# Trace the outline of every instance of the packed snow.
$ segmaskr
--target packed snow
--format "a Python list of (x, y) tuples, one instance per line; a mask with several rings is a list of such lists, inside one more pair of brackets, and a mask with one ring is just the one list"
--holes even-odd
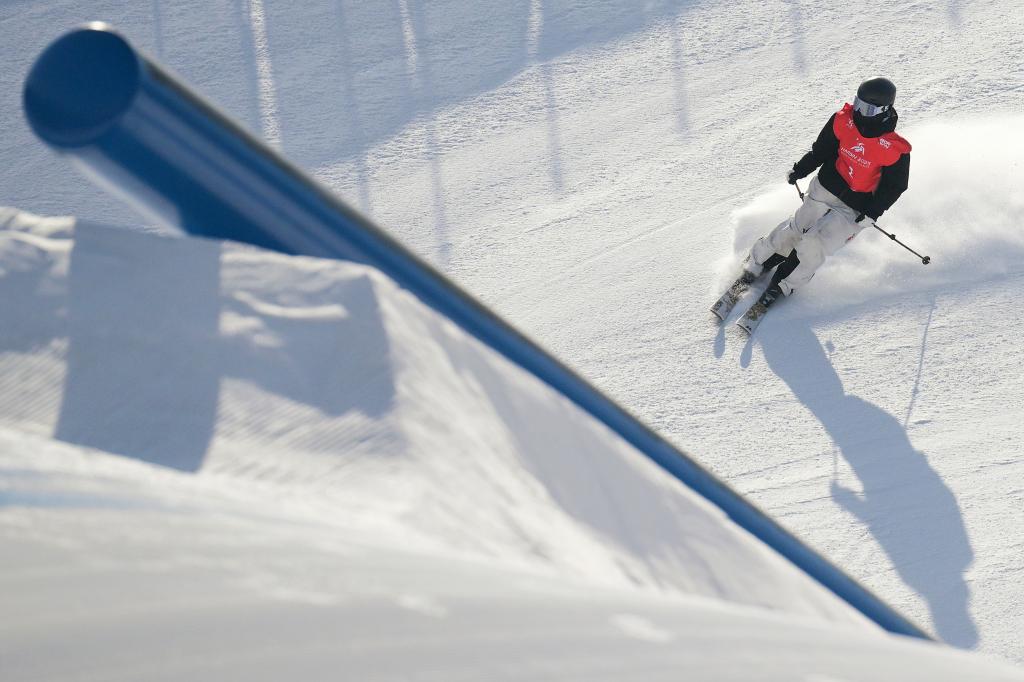
[(0, 299), (8, 302), (0, 363), (5, 399), (0, 408), (0, 533), (4, 548), (4, 610), (19, 615), (2, 625), (4, 679), (181, 679), (330, 677), (340, 664), (353, 679), (487, 678), (499, 671), (516, 679), (551, 676), (561, 679), (675, 679), (681, 674), (747, 680), (753, 664), (765, 680), (820, 674), (897, 679), (964, 675), (1016, 680), (1015, 672), (944, 649), (887, 638), (847, 606), (547, 387), (478, 343), (373, 270), (357, 265), (275, 255), (240, 246), (6, 211), (0, 213)]
[[(353, 677), (367, 680), (374, 660), (394, 663), (378, 679), (410, 675), (400, 642), (431, 642), (450, 679), (485, 675), (487, 642), (460, 660), (456, 642), (475, 626), (455, 604), (473, 604), (521, 644), (517, 674), (570, 679), (644, 669), (651, 680), (700, 669), (693, 652), (748, 649), (763, 677), (783, 676), (794, 655), (806, 679), (878, 679), (877, 669), (856, 667), (858, 647), (893, 648), (892, 679), (935, 679), (936, 668), (899, 669), (904, 643), (880, 637), (833, 600), (722, 520), (564, 404), (438, 320), (371, 271), (89, 223), (137, 225), (140, 220), (43, 148), (23, 124), (17, 92), (34, 56), (60, 31), (93, 18), (109, 21), (238, 119), (576, 368), (907, 615), (955, 646), (1021, 664), (1024, 510), (1019, 342), (1012, 320), (1024, 282), (1021, 173), (1024, 4), (1008, 0), (892, 3), (872, 10), (822, 1), (720, 2), (447, 1), (229, 0), (135, 3), (20, 0), (0, 7), (5, 68), (0, 73), (4, 205), (83, 220), (42, 221), (8, 210), (2, 241), (0, 383), (0, 518), (4, 614), (0, 669), (5, 678), (180, 678), (226, 668), (271, 679), (298, 659), (309, 677), (323, 677), (339, 640), (363, 652)], [(861, 80), (880, 73), (896, 81), (902, 133), (914, 144), (910, 191), (878, 223), (933, 261), (928, 267), (872, 229), (863, 233), (767, 319), (753, 340), (713, 323), (707, 309), (751, 240), (790, 214), (798, 197), (780, 178)], [(395, 626), (383, 604), (421, 619), (390, 640), (379, 632), (357, 641), (345, 624), (355, 618)], [(944, 673), (980, 679), (985, 659), (944, 652)], [(608, 456), (549, 460), (552, 450), (572, 454), (580, 440)], [(571, 641), (572, 656), (545, 658), (542, 639)], [(459, 438), (437, 404), (460, 404)], [(67, 656), (48, 667), (40, 651), (57, 641)], [(722, 568), (751, 561), (767, 566), (755, 576)], [(141, 375), (157, 391), (123, 393)], [(745, 658), (722, 676), (749, 679)], [(555, 423), (576, 428), (568, 447)], [(711, 543), (688, 525), (716, 529)], [(96, 658), (119, 642), (117, 660)], [(545, 609), (526, 616), (516, 601)], [(94, 626), (93, 639), (68, 641)]]
[(377, 273), (363, 266), (281, 256), (204, 240), (170, 238), (104, 226), (7, 212), (0, 250), (5, 300), (35, 303), (9, 309), (3, 370), (34, 398), (30, 411), (19, 401), (0, 413), (0, 420), (79, 445), (209, 477), (266, 484), (278, 493), (317, 501), (348, 526), (393, 537), (395, 545), (411, 541), (609, 585), (657, 588), (857, 623), (862, 619), (798, 570), (724, 519), (724, 514), (672, 478), (552, 390), (469, 337)]

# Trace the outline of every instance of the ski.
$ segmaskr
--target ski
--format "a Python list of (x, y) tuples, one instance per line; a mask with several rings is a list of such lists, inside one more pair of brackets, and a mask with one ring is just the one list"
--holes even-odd
[(743, 295), (748, 291), (750, 287), (756, 279), (756, 276), (745, 270), (730, 286), (715, 303), (711, 306), (710, 311), (718, 317), (721, 321), (725, 321), (729, 314)]
[(782, 297), (782, 292), (778, 286), (779, 285), (771, 284), (758, 299), (736, 322), (737, 326), (744, 330), (747, 334), (752, 336), (755, 330), (758, 326), (768, 310), (777, 299)]
[(760, 300), (756, 302), (736, 321), (736, 325), (742, 329), (751, 337), (766, 313), (768, 308)]

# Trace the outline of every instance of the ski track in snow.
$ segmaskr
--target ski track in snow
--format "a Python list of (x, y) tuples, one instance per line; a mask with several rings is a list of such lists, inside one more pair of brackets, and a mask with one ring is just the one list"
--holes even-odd
[[(276, 0), (128, 3), (110, 0), (86, 9), (71, 0), (9, 3), (0, 12), (9, 35), (0, 87), (16, 93), (32, 58), (57, 31), (89, 19), (109, 19), (232, 113), (344, 196), (355, 198), (374, 218), (574, 366), (905, 612), (956, 644), (1022, 663), (1020, 595), (1024, 548), (1014, 532), (1021, 527), (1019, 341), (1005, 321), (1022, 287), (1021, 108), (1024, 84), (1018, 56), (1024, 6), (1014, 1), (893, 4), (869, 13), (819, 0), (786, 2), (587, 4), (524, 0), (479, 12), (472, 3), (286, 3)], [(901, 131), (915, 144), (910, 193), (878, 222), (935, 261), (926, 268), (878, 233), (864, 233), (822, 269), (806, 292), (773, 311), (751, 342), (713, 325), (706, 310), (747, 242), (796, 208), (796, 195), (780, 178), (861, 79), (878, 72), (891, 76), (900, 88)], [(0, 147), (5, 162), (3, 202), (30, 210), (131, 224), (133, 214), (86, 183), (30, 138), (14, 97), (0, 98), (0, 117), (11, 126)], [(4, 376), (4, 405), (30, 432), (46, 432), (31, 417), (57, 408), (20, 394), (26, 380), (59, 381), (60, 345), (40, 346), (22, 374)], [(259, 354), (275, 347), (287, 319), (265, 323), (245, 300), (233, 302), (228, 317), (232, 337)], [(261, 470), (241, 449), (231, 465)], [(315, 481), (324, 463), (312, 456), (306, 478)], [(260, 417), (231, 413), (242, 429)], [(227, 378), (227, 391), (245, 390), (235, 378)]]

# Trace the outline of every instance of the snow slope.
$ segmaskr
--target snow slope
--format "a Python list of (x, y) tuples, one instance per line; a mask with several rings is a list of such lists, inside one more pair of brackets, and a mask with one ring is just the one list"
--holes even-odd
[(725, 520), (724, 515), (544, 385), (470, 338), (374, 271), (361, 266), (287, 257), (196, 239), (179, 240), (63, 219), (44, 220), (8, 211), (0, 214), (3, 300), (18, 302), (7, 309), (2, 375), (14, 378), (0, 422), (83, 446), (229, 482), (258, 481), (286, 495), (319, 501), (330, 515), (359, 530), (394, 536), (394, 545), (417, 539), (426, 544), (603, 584), (657, 588), (860, 624), (861, 618), (789, 564)]
[(265, 495), (228, 494), (224, 485), (0, 428), (4, 462), (26, 467), (2, 476), (17, 489), (0, 515), (5, 559), (0, 600), (7, 616), (0, 624), (0, 670), (5, 680), (281, 680), (443, 680), (460, 679), (654, 680), (703, 679), (728, 680), (1020, 680), (1020, 672), (950, 649), (853, 628), (822, 627), (822, 622), (710, 600), (597, 588), (405, 546), (398, 547), (325, 523), (268, 509)]
[(1020, 679), (1017, 671), (937, 646), (886, 636), (787, 562), (735, 527), (723, 515), (547, 388), (458, 330), (375, 272), (363, 266), (280, 256), (243, 247), (5, 211), (0, 214), (0, 297), (5, 303), (0, 374), (7, 380), (0, 412), (0, 531), (4, 560), (0, 603), (5, 613), (0, 649), (4, 679), (224, 679), (335, 678), (341, 665), (351, 679), (488, 679), (498, 674), (516, 679), (677, 679), (682, 674), (717, 679), (767, 679), (836, 679)]
[[(497, 3), (234, 0), (134, 3), (21, 0), (0, 8), (6, 36), (1, 91), (15, 93), (33, 56), (60, 28), (88, 19), (109, 19), (246, 123), (441, 267), (904, 611), (951, 643), (1021, 662), (1021, 529), (1019, 341), (1002, 320), (1014, 308), (1022, 284), (1019, 175), (1021, 94), (1024, 82), (1017, 45), (1024, 18), (1019, 1), (893, 3), (871, 10), (826, 2), (602, 2), (527, 0)], [(746, 239), (784, 218), (797, 200), (778, 180), (862, 77), (884, 72), (898, 83), (902, 129), (915, 145), (910, 193), (881, 222), (935, 261), (926, 269), (878, 234), (864, 234), (763, 325), (754, 343), (709, 325), (705, 307)], [(16, 97), (0, 98), (0, 118), (12, 128), (0, 143), (5, 203), (36, 211), (131, 223), (136, 219), (42, 150), (22, 123)], [(2, 393), (20, 429), (48, 430), (14, 380)], [(44, 349), (32, 346), (19, 377), (55, 371)], [(201, 420), (190, 433), (214, 428)]]

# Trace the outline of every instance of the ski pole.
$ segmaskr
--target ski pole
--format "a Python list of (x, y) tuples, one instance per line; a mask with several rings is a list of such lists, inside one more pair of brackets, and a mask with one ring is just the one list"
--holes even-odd
[[(896, 238), (895, 234), (887, 232), (879, 226), (872, 220), (871, 225), (907, 250), (912, 253), (920, 259), (924, 265), (930, 264), (930, 256), (923, 256), (915, 251), (905, 244)], [(794, 186), (802, 202), (804, 199), (804, 194), (799, 187), (798, 183), (794, 182)]]
[(930, 256), (923, 256), (915, 251), (905, 244), (896, 238), (895, 234), (889, 233), (872, 221), (871, 225), (877, 229), (904, 248), (912, 253), (920, 259), (925, 266), (930, 263)]

